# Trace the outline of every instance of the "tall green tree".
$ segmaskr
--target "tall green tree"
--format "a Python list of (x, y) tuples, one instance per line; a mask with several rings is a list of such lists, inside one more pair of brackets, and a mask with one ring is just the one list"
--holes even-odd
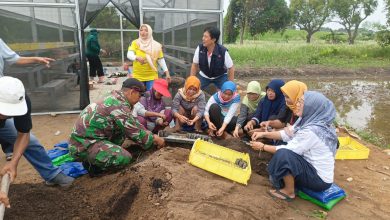
[(247, 16), (248, 20), (249, 31), (252, 36), (258, 34), (263, 34), (269, 31), (275, 31), (275, 32), (284, 30), (291, 22), (291, 17), (290, 12), (285, 0), (265, 0), (263, 4), (255, 4), (251, 5)]
[(302, 30), (307, 32), (306, 38), (306, 42), (309, 43), (311, 42), (311, 38), (314, 33), (318, 32), (330, 16), (330, 8), (328, 0), (291, 0), (290, 9), (292, 17), (292, 21)]
[(226, 16), (225, 15), (224, 22), (224, 42), (227, 43), (235, 43), (239, 32), (239, 26), (237, 20), (238, 15), (241, 9), (239, 6), (240, 0), (232, 0), (229, 5)]
[(355, 39), (358, 34), (358, 30), (361, 23), (369, 16), (374, 12), (378, 4), (377, 0), (332, 0), (332, 10), (337, 17), (338, 17), (339, 21), (335, 21), (342, 25), (346, 30), (348, 34), (348, 38), (349, 44), (354, 44)]
[(271, 30), (278, 31), (286, 28), (290, 21), (290, 17), (289, 10), (284, 0), (232, 0), (230, 3), (227, 14), (225, 18), (225, 38), (226, 42), (235, 42), (239, 34), (240, 37), (240, 44), (243, 44), (244, 33), (248, 31), (253, 35), (260, 33), (262, 34)]

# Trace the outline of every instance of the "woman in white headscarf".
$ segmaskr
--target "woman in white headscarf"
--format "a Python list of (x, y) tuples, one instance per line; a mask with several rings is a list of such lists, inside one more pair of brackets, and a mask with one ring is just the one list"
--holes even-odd
[(157, 64), (161, 67), (166, 75), (167, 81), (170, 82), (170, 75), (164, 59), (162, 49), (162, 45), (153, 39), (152, 32), (153, 34), (152, 28), (147, 24), (141, 24), (139, 31), (139, 38), (132, 42), (128, 49), (127, 58), (133, 62), (133, 77), (137, 79), (145, 84), (147, 90), (150, 90), (152, 88), (154, 80), (158, 78), (158, 69)]

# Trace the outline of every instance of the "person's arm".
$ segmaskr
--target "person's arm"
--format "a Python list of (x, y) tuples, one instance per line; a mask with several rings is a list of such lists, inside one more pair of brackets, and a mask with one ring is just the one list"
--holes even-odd
[(215, 103), (216, 103), (216, 102), (213, 97), (214, 96), (211, 96), (206, 105), (204, 115), (205, 119), (208, 124), (210, 129), (212, 130), (216, 130), (216, 128), (214, 124), (210, 121), (209, 110), (211, 105)]
[(251, 141), (250, 143), (251, 147), (255, 150), (264, 151), (274, 154), (277, 150), (277, 147), (272, 145), (265, 144), (259, 141)]
[(257, 107), (254, 115), (251, 120), (254, 124), (254, 125), (258, 125), (260, 121), (259, 119), (261, 118), (262, 110), (262, 104), (264, 99), (262, 99)]
[(233, 62), (227, 50), (225, 53), (225, 65), (228, 70), (228, 78), (230, 81), (234, 81), (234, 67)]
[(197, 114), (196, 116), (200, 119), (202, 117), (203, 117), (205, 110), (206, 102), (205, 98), (205, 94), (202, 92), (198, 98), (197, 106), (198, 110)]
[(159, 65), (162, 69), (165, 75), (168, 82), (169, 84), (171, 81), (171, 77), (167, 66), (164, 58), (163, 57), (157, 60), (157, 61)]
[(225, 124), (228, 125), (233, 117), (234, 117), (240, 105), (239, 101), (238, 103), (235, 103), (231, 105), (226, 115), (225, 115), (223, 123), (227, 123)]
[(36, 63), (41, 64), (47, 65), (45, 66), (50, 67), (50, 62), (56, 61), (54, 59), (45, 57), (20, 57), (16, 62), (17, 65), (24, 65)]
[(248, 110), (249, 110), (247, 106), (245, 104), (241, 104), (240, 109), (240, 114), (239, 114), (237, 119), (236, 128), (238, 125), (238, 129), (239, 128), (243, 127), (248, 115)]
[[(141, 128), (143, 127), (139, 124), (139, 123), (134, 117), (130, 116), (124, 122), (123, 126), (125, 132), (125, 136), (129, 138), (135, 142), (141, 145), (143, 149), (148, 149), (152, 147), (154, 142), (154, 137), (152, 133)], [(123, 122), (121, 121), (116, 121), (121, 124)], [(122, 115), (120, 114), (114, 114), (117, 115)]]
[(199, 46), (198, 46), (195, 51), (194, 53), (193, 62), (192, 62), (190, 75), (192, 76), (196, 76), (196, 75), (199, 71)]
[(136, 56), (133, 50), (128, 50), (127, 54), (127, 58), (131, 61), (135, 61), (136, 60)]
[(11, 182), (13, 182), (17, 175), (17, 168), (19, 161), (28, 145), (30, 140), (30, 132), (26, 133), (24, 133), (18, 132), (14, 146), (13, 156), (11, 161), (6, 163), (3, 168), (1, 172), (1, 175), (5, 175), (3, 174), (9, 173), (11, 178)]
[(196, 76), (196, 75), (199, 71), (199, 64), (195, 63), (192, 63), (190, 75), (192, 76)]
[(174, 97), (172, 101), (172, 106), (171, 111), (172, 109), (172, 114), (176, 117), (178, 113), (180, 105), (180, 103), (182, 99), (181, 94), (180, 96), (179, 91)]
[(278, 131), (273, 131), (271, 132), (254, 132), (251, 138), (252, 138), (253, 141), (256, 141), (257, 139), (264, 138), (276, 140), (282, 140), (282, 137), (280, 132)]
[(234, 81), (234, 73), (235, 69), (234, 71), (234, 66), (228, 69), (228, 78), (230, 81)]
[(155, 117), (165, 119), (165, 114), (155, 112), (147, 111), (145, 113), (146, 118), (147, 117)]

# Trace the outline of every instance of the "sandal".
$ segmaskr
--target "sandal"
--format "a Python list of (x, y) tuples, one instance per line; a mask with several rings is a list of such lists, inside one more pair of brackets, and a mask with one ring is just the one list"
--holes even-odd
[[(275, 190), (275, 192), (274, 193), (270, 191), (268, 191), (268, 194), (273, 198), (279, 199), (282, 200), (289, 202), (292, 202), (294, 198), (292, 198), (287, 195), (279, 190)], [(277, 194), (284, 197), (285, 198), (281, 198), (275, 195), (276, 194)]]

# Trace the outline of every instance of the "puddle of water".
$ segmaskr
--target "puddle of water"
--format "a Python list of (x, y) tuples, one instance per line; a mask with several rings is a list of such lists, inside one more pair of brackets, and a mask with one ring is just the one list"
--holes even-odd
[[(313, 90), (321, 92), (334, 102), (337, 112), (337, 121), (343, 124), (347, 124), (355, 129), (373, 133), (378, 136), (383, 137), (388, 146), (390, 143), (390, 118), (388, 113), (390, 110), (390, 78), (380, 80), (378, 79), (357, 79), (353, 80), (347, 79), (330, 79), (310, 80), (300, 79), (300, 81), (305, 82), (308, 86), (309, 90)], [(270, 80), (262, 80), (261, 84), (264, 88)]]

